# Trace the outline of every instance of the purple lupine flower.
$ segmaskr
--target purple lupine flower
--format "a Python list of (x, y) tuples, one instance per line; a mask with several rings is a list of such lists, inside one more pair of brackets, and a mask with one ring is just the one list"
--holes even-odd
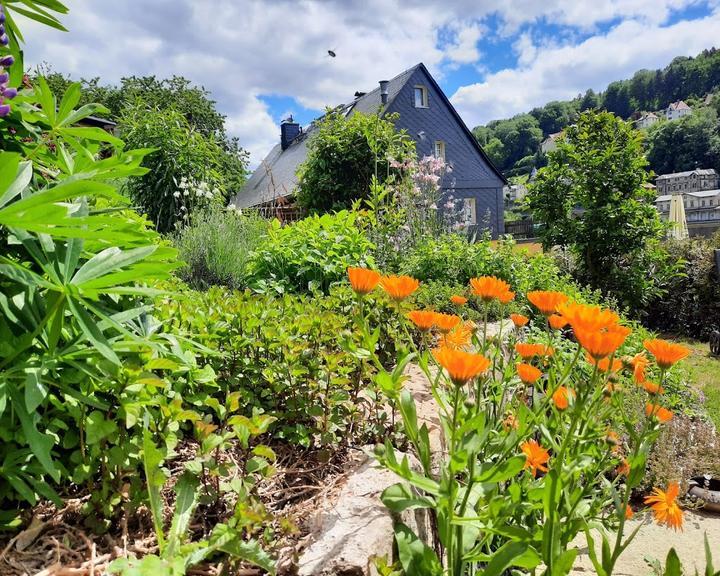
[(6, 99), (13, 99), (17, 94), (17, 89), (12, 87), (8, 87), (10, 88), (6, 88), (2, 89), (2, 96)]
[(0, 57), (0, 67), (5, 68), (10, 67), (14, 62), (14, 57), (11, 55), (5, 55), (7, 56)]
[(2, 104), (1, 106), (0, 104), (0, 117), (4, 117), (8, 115), (9, 114), (11, 109), (10, 105), (6, 104)]
[(9, 43), (9, 39), (7, 35), (7, 34), (2, 33), (4, 34), (0, 35), (0, 45), (5, 46), (7, 47)]

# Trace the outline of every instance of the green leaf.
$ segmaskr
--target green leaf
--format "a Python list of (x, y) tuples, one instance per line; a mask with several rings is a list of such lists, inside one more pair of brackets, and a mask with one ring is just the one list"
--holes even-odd
[(185, 539), (186, 533), (197, 502), (197, 489), (199, 485), (199, 481), (196, 476), (188, 472), (184, 472), (178, 480), (175, 486), (176, 497), (174, 514), (170, 530), (168, 536), (168, 543), (164, 555), (172, 558)]
[(104, 414), (99, 411), (93, 411), (88, 416), (85, 423), (86, 429), (86, 441), (88, 445), (92, 445), (113, 434), (117, 431), (117, 424), (112, 420), (106, 419)]
[(20, 156), (13, 153), (2, 153), (0, 156), (0, 188), (3, 192), (0, 196), (0, 208), (11, 200), (22, 193), (31, 182), (32, 174), (32, 163), (27, 161), (19, 162)]
[(120, 365), (121, 363), (117, 355), (93, 319), (83, 307), (82, 302), (79, 304), (72, 299), (67, 299), (68, 305), (84, 334), (87, 339), (103, 356), (115, 364)]
[(405, 524), (400, 523), (395, 526), (395, 535), (398, 551), (399, 560), (404, 570), (405, 574), (415, 576), (441, 576), (443, 572), (442, 566), (435, 552), (418, 538)]
[(65, 127), (60, 130), (60, 134), (63, 136), (69, 136), (75, 138), (79, 138), (87, 140), (103, 142), (107, 142), (120, 147), (124, 145), (124, 142), (120, 139), (112, 135), (108, 132), (98, 127)]
[(159, 547), (161, 552), (165, 549), (165, 537), (163, 529), (164, 515), (164, 503), (161, 491), (166, 479), (165, 475), (161, 468), (164, 458), (163, 453), (155, 446), (150, 431), (145, 427), (143, 431), (143, 463), (148, 490), (148, 495), (154, 526)]
[(47, 388), (42, 384), (41, 377), (41, 368), (32, 368), (26, 369), (25, 388), (25, 405), (28, 413), (34, 412), (38, 406), (42, 403), (48, 393)]
[(674, 548), (671, 548), (667, 555), (664, 576), (682, 576), (682, 568), (680, 560)]
[(429, 498), (419, 496), (414, 493), (411, 487), (403, 483), (397, 483), (385, 489), (381, 496), (381, 500), (388, 509), (394, 512), (401, 512), (407, 509), (426, 508), (434, 508), (435, 504), (433, 500)]
[(64, 119), (71, 113), (80, 100), (81, 96), (81, 86), (79, 82), (73, 82), (66, 90), (61, 100), (58, 112), (58, 119), (60, 124), (62, 124)]
[(513, 542), (511, 541), (506, 543), (493, 553), (490, 561), (486, 567), (482, 572), (482, 576), (499, 576), (504, 573), (507, 568), (513, 565), (515, 560), (525, 555), (529, 548), (528, 544), (524, 542)]
[(45, 78), (40, 76), (35, 87), (35, 93), (41, 108), (47, 118), (50, 125), (54, 127), (56, 120), (56, 105), (55, 98)]
[(148, 257), (156, 250), (156, 246), (144, 246), (137, 248), (124, 251), (116, 247), (110, 247), (95, 255), (89, 260), (76, 272), (71, 281), (73, 284), (81, 286), (88, 281), (96, 279), (113, 271), (133, 264)]
[(491, 463), (483, 466), (476, 479), (477, 482), (485, 483), (489, 482), (496, 483), (503, 482), (516, 476), (522, 470), (525, 465), (526, 460), (525, 456), (516, 456), (499, 464)]

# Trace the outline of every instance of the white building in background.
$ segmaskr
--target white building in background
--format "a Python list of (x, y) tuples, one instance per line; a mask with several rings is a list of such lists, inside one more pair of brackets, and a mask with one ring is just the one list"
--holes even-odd
[(683, 117), (688, 115), (692, 113), (692, 110), (684, 101), (680, 100), (670, 104), (665, 111), (665, 115), (667, 120), (675, 120)]
[[(703, 235), (710, 235), (720, 228), (720, 189), (675, 193), (682, 197), (690, 236)], [(657, 196), (655, 203), (662, 219), (667, 220), (669, 214), (671, 201), (673, 194), (665, 194)]]
[(701, 169), (697, 169), (681, 172), (659, 175), (656, 179), (657, 192), (659, 195), (668, 194), (675, 192), (696, 192), (706, 190), (712, 190), (720, 188), (720, 180), (717, 173), (714, 169)]
[(650, 112), (642, 115), (636, 122), (637, 128), (644, 129), (648, 128), (659, 121), (661, 119), (657, 115), (652, 112)]
[(541, 149), (542, 153), (546, 154), (557, 149), (557, 141), (563, 136), (563, 132), (558, 132), (549, 135), (541, 144)]

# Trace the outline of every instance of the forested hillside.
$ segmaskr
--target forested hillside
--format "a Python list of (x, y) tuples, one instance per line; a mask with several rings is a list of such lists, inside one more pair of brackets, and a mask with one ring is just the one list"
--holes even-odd
[(508, 119), (495, 120), (473, 129), (475, 136), (498, 167), (509, 176), (527, 174), (535, 167), (544, 166), (545, 158), (540, 152), (540, 144), (548, 135), (559, 132), (574, 121), (580, 111), (595, 108), (605, 109), (625, 119), (634, 120), (643, 112), (663, 110), (670, 103), (682, 99), (693, 108), (693, 115), (673, 122), (660, 122), (650, 129), (645, 140), (647, 156), (655, 173), (689, 169), (699, 166), (720, 168), (720, 129), (717, 122), (720, 109), (720, 50), (713, 47), (694, 57), (677, 57), (663, 69), (637, 71), (632, 78), (612, 82), (604, 92), (596, 93), (590, 89), (570, 101), (555, 101)]

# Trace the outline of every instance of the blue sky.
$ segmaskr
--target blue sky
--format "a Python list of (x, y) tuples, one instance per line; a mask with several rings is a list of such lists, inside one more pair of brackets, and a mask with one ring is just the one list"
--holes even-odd
[[(279, 121), (289, 114), (306, 124), (326, 107), (350, 100), (356, 90), (369, 91), (382, 79), (389, 78), (423, 60), (470, 127), (525, 111), (554, 99), (567, 99), (589, 88), (601, 91), (610, 81), (630, 76), (636, 69), (664, 67), (674, 56), (693, 55), (720, 42), (720, 0), (447, 0), (442, 3), (429, 0), (127, 0), (119, 1), (67, 0), (71, 13), (63, 20), (70, 33), (62, 33), (27, 24), (27, 58), (30, 63), (46, 62), (74, 77), (95, 77), (111, 83), (124, 76), (151, 74), (163, 77), (179, 73), (210, 90), (227, 119), (228, 128), (250, 152), (255, 166), (279, 139)], [(327, 49), (336, 50), (337, 58), (327, 57)]]

